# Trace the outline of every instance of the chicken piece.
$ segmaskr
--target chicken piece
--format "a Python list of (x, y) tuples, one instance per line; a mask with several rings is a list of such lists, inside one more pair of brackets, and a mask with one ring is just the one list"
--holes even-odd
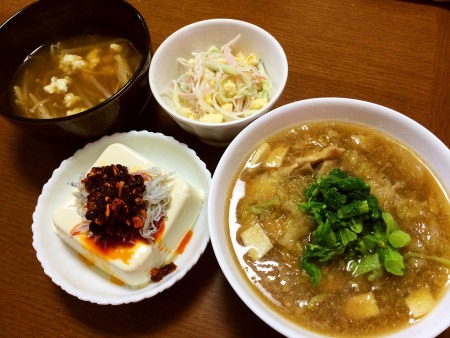
[(309, 175), (314, 173), (314, 169), (311, 164), (310, 162), (305, 162), (307, 163), (304, 163), (300, 166), (298, 168), (298, 172), (301, 174), (305, 175)]
[(320, 174), (318, 175), (323, 175), (327, 174), (337, 167), (338, 161), (338, 159), (327, 159), (320, 164), (320, 168), (318, 172)]
[(335, 146), (329, 146), (318, 152), (302, 157), (296, 159), (294, 164), (288, 168), (288, 173), (289, 173), (298, 168), (302, 172), (307, 173), (311, 173), (311, 168), (314, 169), (319, 164), (326, 161), (331, 160), (335, 160), (339, 159), (345, 150), (344, 148), (340, 148)]

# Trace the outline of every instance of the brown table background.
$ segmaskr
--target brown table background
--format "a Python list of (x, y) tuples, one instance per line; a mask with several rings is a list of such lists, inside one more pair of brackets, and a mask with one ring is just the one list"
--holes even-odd
[[(167, 1), (133, 0), (132, 4), (144, 15), (150, 31), (153, 51), (174, 31), (192, 22), (213, 18), (231, 18), (249, 21), (269, 31), (284, 47), (289, 63), (289, 76), (285, 90), (276, 106), (307, 98), (333, 96), (356, 98), (384, 105), (407, 115), (429, 129), (449, 147), (450, 140), (450, 8), (448, 4), (425, 1), (367, 0), (327, 0), (243, 1), (225, 0), (207, 1), (199, 0)], [(43, 186), (63, 160), (69, 157), (86, 143), (50, 144), (27, 137), (4, 119), (0, 118), (0, 268), (0, 337), (53, 336), (93, 337), (102, 336), (203, 337), (273, 337), (280, 336), (252, 313), (233, 291), (219, 268), (210, 243), (196, 266), (179, 282), (161, 294), (138, 303), (118, 306), (102, 306), (81, 301), (60, 289), (44, 274), (32, 246), (32, 215)], [(213, 173), (223, 150), (204, 145), (181, 129), (152, 101), (134, 129), (156, 131), (171, 135), (195, 150)], [(9, 16), (32, 1), (26, 0), (0, 0), (0, 22), (4, 22)], [(450, 338), (450, 328), (439, 337)]]

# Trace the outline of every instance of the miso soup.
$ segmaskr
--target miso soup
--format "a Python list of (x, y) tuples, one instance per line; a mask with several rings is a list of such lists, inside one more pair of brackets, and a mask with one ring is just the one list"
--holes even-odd
[[(310, 122), (282, 131), (257, 145), (239, 171), (229, 193), (227, 213), (231, 248), (235, 255), (236, 263), (242, 267), (242, 272), (258, 294), (276, 311), (300, 326), (325, 335), (347, 337), (375, 336), (402, 329), (418, 321), (430, 312), (446, 290), (450, 276), (450, 205), (448, 196), (434, 175), (414, 153), (385, 134), (362, 125), (336, 121)], [(328, 223), (328, 232), (317, 233), (318, 224), (306, 210), (305, 205), (312, 200), (316, 190), (307, 188), (333, 174), (341, 175), (344, 171), (353, 182), (357, 181), (375, 198), (382, 213), (377, 218), (379, 233), (359, 227), (358, 220), (365, 225), (374, 215), (366, 216), (356, 213), (355, 223), (351, 225), (353, 236), (343, 236), (336, 220)], [(358, 243), (356, 251), (352, 252), (337, 245), (338, 251), (330, 260), (317, 258), (310, 261), (318, 268), (319, 278), (314, 285), (309, 271), (303, 265), (307, 253), (321, 248), (314, 241), (322, 235), (322, 242), (334, 242)], [(380, 249), (369, 257), (376, 259), (369, 270), (355, 273), (354, 266), (362, 263), (361, 253), (369, 250), (371, 245)], [(389, 237), (389, 242), (383, 238), (386, 228), (381, 227), (387, 214), (393, 222), (400, 236), (402, 244), (398, 244), (397, 238)], [(398, 247), (392, 256), (381, 254), (383, 245)], [(364, 234), (375, 240), (356, 242), (358, 233)], [(332, 191), (327, 198), (331, 201), (331, 194), (341, 197), (338, 189)], [(321, 253), (330, 254), (330, 250)]]
[(69, 116), (86, 110), (104, 101), (116, 93), (128, 82), (141, 62), (142, 56), (136, 49), (129, 40), (100, 33), (92, 33), (69, 36), (42, 46), (29, 55), (18, 70), (12, 84), (12, 104), (15, 114), (25, 117), (47, 119)]

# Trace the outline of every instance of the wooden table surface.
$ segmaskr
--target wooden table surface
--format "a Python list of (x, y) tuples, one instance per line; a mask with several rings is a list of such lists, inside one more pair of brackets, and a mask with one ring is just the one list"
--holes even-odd
[[(303, 99), (318, 97), (347, 97), (365, 100), (386, 106), (405, 114), (429, 129), (449, 147), (450, 140), (450, 5), (442, 3), (425, 1), (365, 0), (321, 0), (251, 1), (217, 0), (213, 2), (200, 0), (167, 1), (133, 0), (132, 4), (143, 14), (150, 30), (153, 51), (174, 31), (195, 21), (213, 18), (231, 18), (249, 21), (269, 31), (283, 46), (289, 62), (289, 76), (286, 87), (276, 106)], [(196, 266), (177, 284), (157, 296), (137, 303), (118, 306), (101, 306), (78, 300), (55, 285), (43, 271), (32, 246), (32, 215), (43, 186), (61, 162), (85, 144), (81, 141), (68, 144), (51, 144), (30, 138), (0, 117), (0, 181), (0, 333), (1, 337), (51, 337), (55, 336), (84, 337), (146, 336), (161, 337), (273, 337), (280, 336), (250, 311), (234, 292), (219, 268), (210, 243)], [(181, 129), (152, 101), (135, 128), (161, 132), (173, 136), (195, 150), (213, 173), (223, 150), (204, 145)], [(9, 16), (32, 1), (26, 0), (2, 0), (0, 4), (0, 22), (4, 22)], [(450, 338), (450, 328), (439, 337)]]

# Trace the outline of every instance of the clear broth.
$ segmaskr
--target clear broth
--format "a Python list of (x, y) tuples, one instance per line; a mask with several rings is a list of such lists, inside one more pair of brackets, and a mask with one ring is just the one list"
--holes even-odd
[(129, 40), (101, 33), (92, 33), (69, 36), (42, 46), (28, 56), (18, 70), (12, 82), (11, 91), (12, 105), (14, 109), (14, 113), (20, 116), (31, 118), (48, 119), (68, 116), (82, 112), (106, 100), (117, 92), (128, 82), (139, 66), (142, 56), (135, 48)]

